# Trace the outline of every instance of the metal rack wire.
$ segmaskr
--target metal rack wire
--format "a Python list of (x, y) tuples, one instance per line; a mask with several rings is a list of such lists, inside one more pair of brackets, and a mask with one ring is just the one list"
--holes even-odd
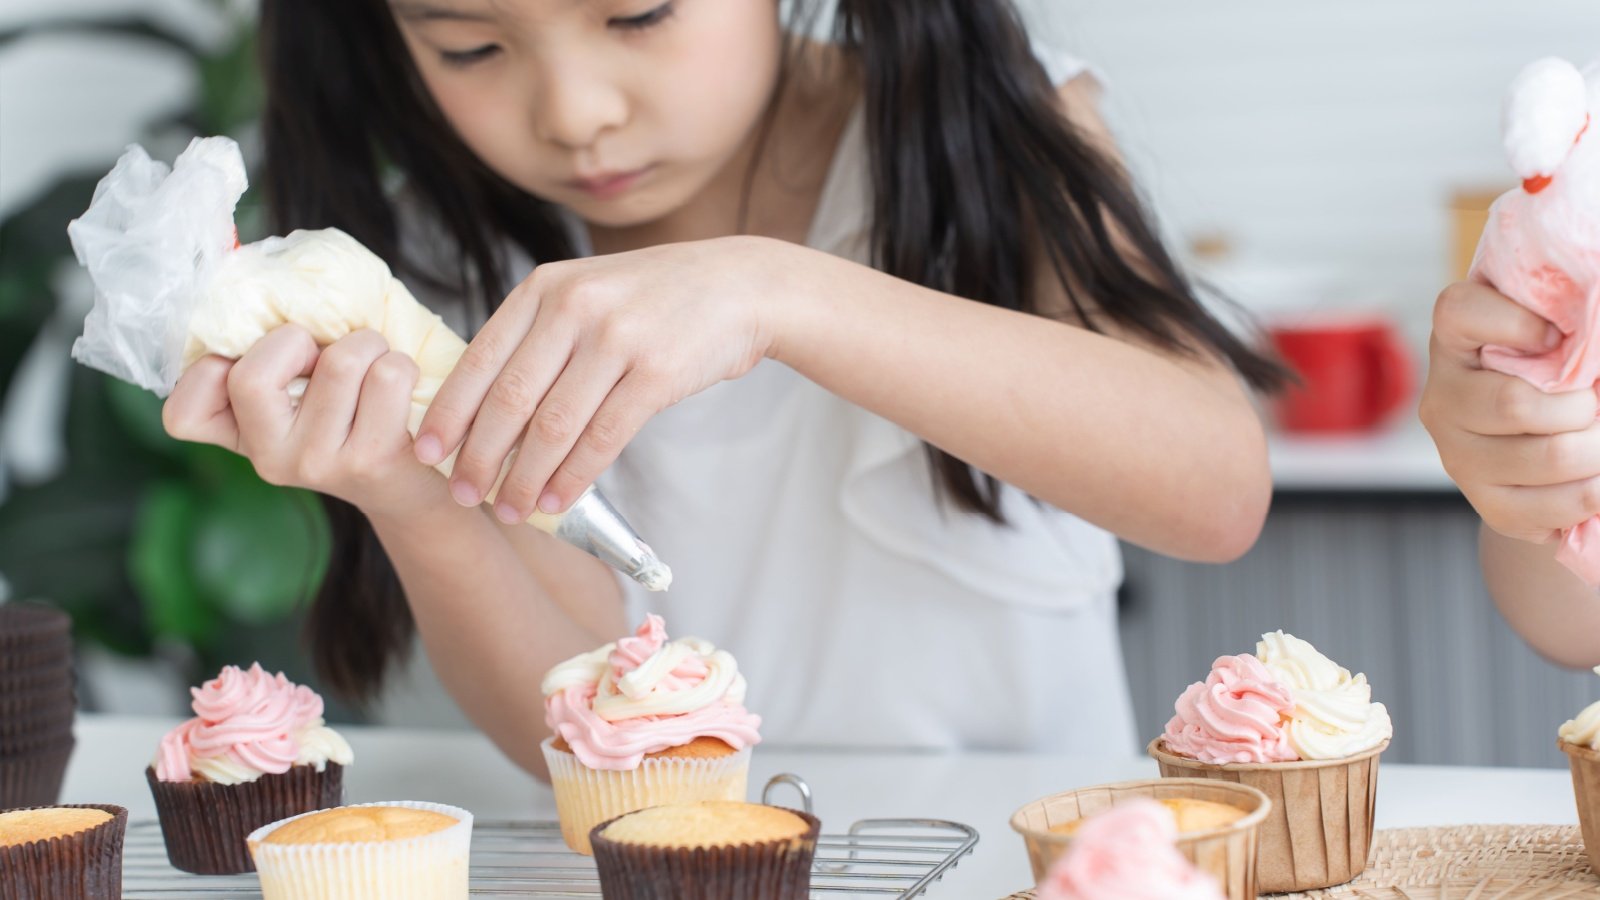
[[(969, 826), (940, 819), (872, 819), (856, 821), (846, 833), (824, 833), (819, 839), (813, 871), (813, 898), (858, 897), (909, 899), (920, 897), (975, 847), (979, 833)], [(541, 898), (592, 898), (601, 896), (593, 860), (568, 850), (555, 822), (479, 821), (474, 824), (470, 880), (472, 897)], [(194, 876), (177, 871), (168, 864), (158, 823), (146, 820), (129, 823), (124, 854), (124, 900), (191, 900), (195, 898), (262, 898), (256, 876)], [(767, 803), (778, 785), (787, 784), (800, 792), (804, 808), (811, 809), (810, 789), (795, 775), (781, 775), (769, 782), (762, 798)]]

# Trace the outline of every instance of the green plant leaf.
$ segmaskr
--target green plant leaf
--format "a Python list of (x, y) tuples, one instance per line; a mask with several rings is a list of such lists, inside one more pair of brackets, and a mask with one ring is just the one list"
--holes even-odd
[(180, 482), (162, 482), (151, 486), (139, 508), (129, 555), (130, 576), (142, 599), (148, 626), (155, 635), (202, 645), (210, 640), (218, 626), (218, 616), (207, 602), (194, 574), (193, 566), (196, 529), (201, 515), (201, 502), (193, 488)]
[(252, 626), (275, 622), (293, 614), (320, 579), (326, 565), (326, 524), (320, 520), (320, 509), (303, 492), (278, 489), (259, 481), (253, 475), (224, 484), (210, 499), (196, 522), (193, 565), (196, 580), (205, 594), (229, 617)]

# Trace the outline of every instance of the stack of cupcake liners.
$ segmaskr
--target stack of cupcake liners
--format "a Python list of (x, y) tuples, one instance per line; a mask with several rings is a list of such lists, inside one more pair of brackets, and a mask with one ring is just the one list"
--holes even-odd
[(75, 705), (70, 618), (59, 610), (28, 604), (0, 604), (0, 809), (54, 804), (58, 799), (67, 764), (74, 747), (73, 724)]

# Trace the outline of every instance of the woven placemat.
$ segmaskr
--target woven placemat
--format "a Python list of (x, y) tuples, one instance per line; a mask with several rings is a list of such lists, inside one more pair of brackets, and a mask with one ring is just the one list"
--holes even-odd
[[(1471, 826), (1385, 830), (1376, 834), (1371, 862), (1366, 872), (1353, 883), (1326, 890), (1273, 896), (1287, 900), (1520, 900), (1575, 900), (1579, 898), (1600, 898), (1600, 880), (1590, 869), (1577, 826), (1521, 826), (1479, 825)], [(1022, 892), (1008, 900), (1035, 900), (1032, 892)]]

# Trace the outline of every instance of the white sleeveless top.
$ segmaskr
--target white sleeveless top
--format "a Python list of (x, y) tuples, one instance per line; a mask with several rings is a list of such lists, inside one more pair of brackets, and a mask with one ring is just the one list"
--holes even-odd
[[(1062, 511), (1035, 503), (1013, 487), (1003, 487), (1004, 527), (938, 502), (922, 442), (905, 430), (830, 393), (778, 363), (766, 359), (744, 378), (719, 384), (654, 416), (600, 481), (602, 489), (675, 572), (671, 591), (658, 595), (625, 583), (630, 621), (659, 612), (673, 634), (701, 636), (733, 652), (749, 682), (748, 707), (763, 717), (762, 737), (768, 744), (932, 749), (999, 748), (1105, 755), (1135, 752), (1135, 735), (1119, 643), (1114, 596), (1123, 572), (1114, 536)], [(870, 186), (864, 116), (858, 108), (841, 138), (806, 245), (862, 263), (868, 262)], [(1086, 71), (1082, 63), (1042, 52), (1057, 84)]]
[[(672, 634), (703, 637), (733, 652), (749, 682), (748, 707), (763, 717), (762, 738), (769, 745), (936, 749), (1021, 749), (1103, 756), (1137, 751), (1117, 626), (1114, 595), (1123, 575), (1117, 542), (1110, 533), (1003, 486), (1004, 527), (935, 501), (933, 477), (920, 440), (901, 428), (833, 395), (770, 359), (738, 381), (722, 382), (667, 409), (649, 421), (599, 482), (611, 501), (675, 571), (671, 591), (656, 595), (623, 578), (630, 623), (659, 612)], [(871, 189), (863, 110), (856, 110), (840, 139), (806, 245), (865, 264), (869, 260)], [(460, 330), (470, 318), (458, 297), (441, 297), (423, 288), (416, 293)], [(1036, 47), (1055, 84), (1091, 70), (1069, 57)], [(405, 242), (419, 254), (435, 256), (444, 242), (436, 225), (412, 221), (407, 225), (427, 229)], [(571, 218), (579, 247), (587, 254), (587, 232)]]

